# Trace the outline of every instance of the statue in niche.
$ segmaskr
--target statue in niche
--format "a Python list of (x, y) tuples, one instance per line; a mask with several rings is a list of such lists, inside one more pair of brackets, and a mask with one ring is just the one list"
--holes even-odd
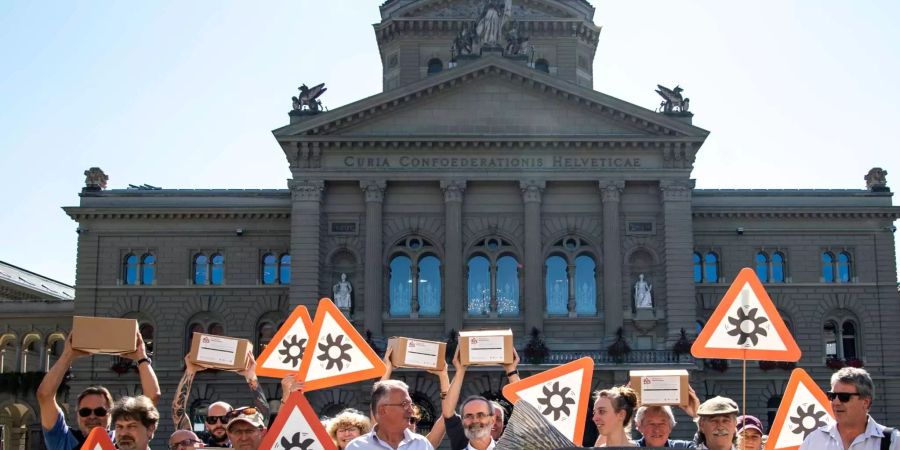
[(635, 305), (637, 309), (649, 309), (653, 307), (651, 290), (652, 292), (652, 285), (648, 283), (644, 280), (644, 275), (640, 274), (637, 282), (635, 283), (634, 288)]
[(346, 273), (342, 273), (340, 282), (339, 282), (333, 286), (333, 293), (334, 301), (337, 307), (342, 310), (349, 310), (351, 307), (351, 301), (352, 285), (347, 279)]
[(476, 33), (479, 39), (480, 44), (484, 47), (501, 47), (504, 27), (511, 18), (512, 10), (511, 0), (487, 0), (483, 7), (481, 16), (478, 21), (476, 27)]

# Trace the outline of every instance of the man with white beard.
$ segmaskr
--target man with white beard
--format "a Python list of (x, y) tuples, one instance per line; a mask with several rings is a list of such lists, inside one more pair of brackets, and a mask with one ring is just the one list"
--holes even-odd
[(491, 450), (495, 445), (491, 432), (495, 419), (492, 403), (485, 398), (480, 396), (471, 396), (464, 401), (461, 406), (462, 418), (462, 424), (465, 436), (468, 440), (468, 445), (465, 450)]

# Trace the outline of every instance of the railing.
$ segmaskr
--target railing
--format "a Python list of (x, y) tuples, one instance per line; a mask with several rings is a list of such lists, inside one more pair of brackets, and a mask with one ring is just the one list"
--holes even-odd
[(691, 365), (695, 364), (694, 358), (690, 355), (684, 354), (680, 355), (668, 350), (633, 350), (625, 354), (615, 356), (606, 351), (569, 352), (563, 351), (553, 351), (544, 362), (546, 364), (564, 364), (586, 356), (592, 358), (597, 365), (668, 365), (672, 364)]

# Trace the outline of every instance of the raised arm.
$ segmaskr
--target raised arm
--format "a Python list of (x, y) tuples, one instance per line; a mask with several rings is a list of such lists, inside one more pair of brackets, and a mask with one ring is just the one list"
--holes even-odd
[(393, 368), (390, 357), (392, 353), (392, 347), (388, 347), (385, 352), (383, 359), (386, 368), (385, 372), (380, 379), (380, 381), (388, 380), (391, 377)]
[(515, 349), (513, 349), (514, 355), (514, 359), (512, 363), (508, 364), (503, 364), (503, 367), (507, 377), (508, 377), (508, 384), (514, 383), (520, 381), (520, 376), (518, 372), (517, 367), (520, 361), (519, 355)]
[(185, 409), (195, 374), (205, 368), (193, 364), (187, 354), (184, 358), (185, 366), (185, 371), (178, 385), (172, 407), (172, 418), (176, 429), (192, 430), (190, 420), (185, 413)]
[(56, 400), (56, 393), (70, 367), (74, 360), (88, 355), (88, 353), (73, 349), (71, 345), (72, 336), (71, 333), (65, 341), (64, 349), (58, 360), (45, 375), (36, 393), (41, 416), (41, 423), (44, 429), (48, 431), (52, 429), (56, 423), (58, 419), (63, 413)]
[(267, 398), (263, 389), (259, 382), (255, 371), (256, 367), (256, 361), (251, 350), (248, 350), (247, 357), (247, 365), (244, 370), (238, 371), (244, 377), (252, 391), (254, 391), (254, 405), (258, 412), (268, 421), (270, 412)]
[(302, 391), (304, 388), (304, 382), (295, 380), (296, 375), (292, 373), (288, 375), (281, 379), (280, 383), (282, 390), (282, 404), (286, 403), (288, 398), (290, 394), (296, 391)]
[[(438, 448), (445, 435), (445, 425), (443, 416), (441, 416), (433, 425), (431, 430), (426, 437), (435, 449)], [(428, 372), (435, 375), (439, 378), (440, 394), (443, 404), (443, 399), (447, 396), (450, 386), (448, 371), (449, 365), (445, 364), (443, 369), (439, 370), (429, 370)]]
[(122, 355), (122, 357), (130, 359), (137, 364), (143, 395), (148, 397), (156, 406), (161, 396), (161, 392), (158, 380), (150, 360), (147, 356), (145, 344), (139, 330), (136, 334), (136, 351)]
[(456, 371), (453, 380), (450, 384), (447, 394), (442, 400), (442, 414), (445, 419), (452, 418), (455, 414), (455, 410), (458, 403), (461, 391), (461, 387), (465, 376), (466, 368), (459, 360), (459, 349), (458, 347), (452, 361)]

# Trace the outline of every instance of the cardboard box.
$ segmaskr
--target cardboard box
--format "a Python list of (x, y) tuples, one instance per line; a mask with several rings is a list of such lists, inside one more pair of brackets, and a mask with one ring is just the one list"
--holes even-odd
[(462, 331), (459, 334), (460, 360), (463, 365), (496, 365), (512, 363), (514, 359), (513, 336), (511, 329), (504, 330)]
[(687, 406), (689, 402), (689, 373), (685, 370), (635, 370), (630, 372), (630, 384), (637, 394), (639, 405), (668, 405)]
[(392, 349), (391, 360), (392, 365), (396, 367), (409, 367), (426, 369), (431, 370), (443, 370), (446, 365), (446, 343), (401, 337), (393, 337), (389, 339), (388, 344)]
[(247, 363), (247, 354), (253, 347), (249, 340), (194, 332), (189, 359), (192, 363), (203, 367), (231, 371), (243, 370)]
[(98, 317), (74, 316), (72, 330), (72, 348), (94, 354), (103, 354), (120, 355), (133, 352), (137, 349), (136, 335), (138, 330), (138, 322), (134, 319)]

